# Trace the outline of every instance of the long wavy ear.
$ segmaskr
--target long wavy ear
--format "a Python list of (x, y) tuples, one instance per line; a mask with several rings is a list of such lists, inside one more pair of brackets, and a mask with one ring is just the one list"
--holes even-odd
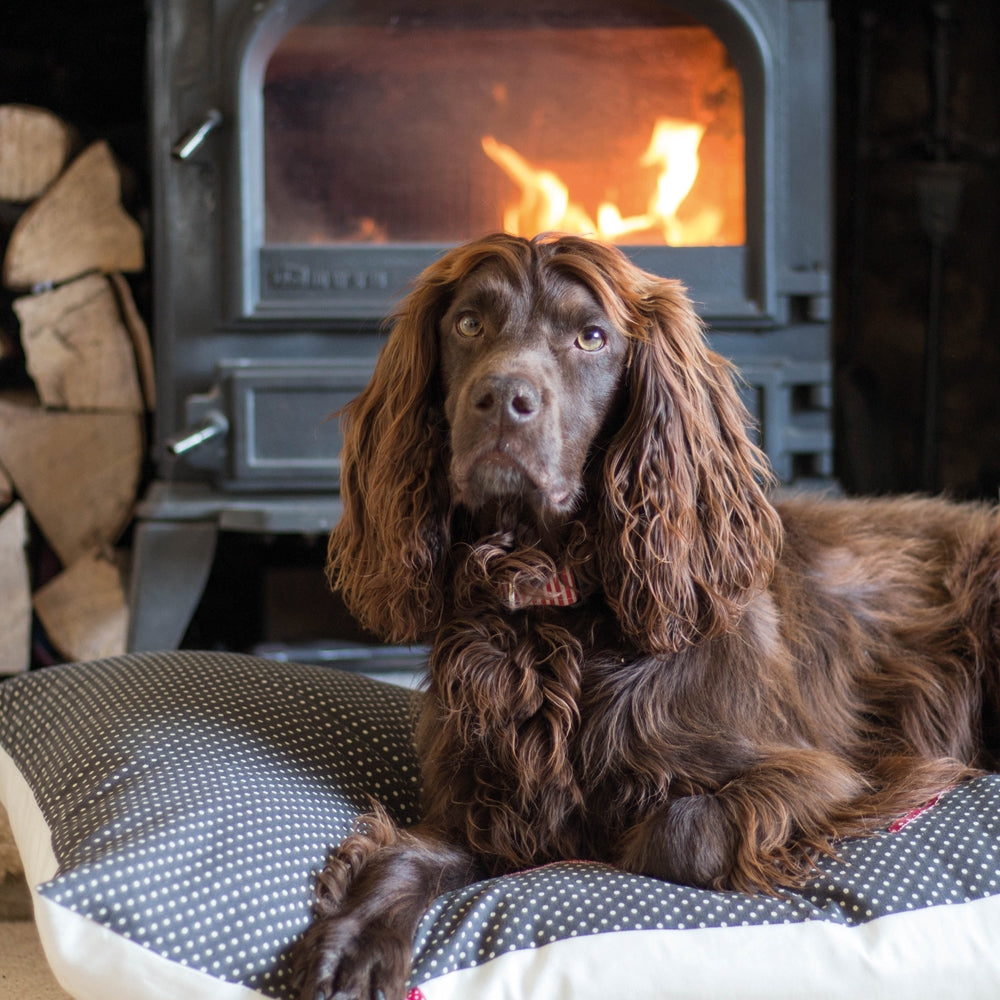
[(632, 270), (633, 292), (632, 315), (640, 317), (632, 346), (625, 419), (605, 459), (601, 551), (604, 592), (626, 635), (641, 649), (655, 653), (672, 653), (700, 639), (722, 634), (736, 623), (751, 598), (769, 582), (781, 542), (781, 525), (761, 485), (771, 477), (766, 459), (747, 434), (750, 418), (734, 387), (732, 366), (706, 346), (701, 325), (681, 284)]
[(341, 468), (342, 517), (329, 538), (327, 572), (332, 588), (341, 592), (348, 608), (363, 626), (390, 642), (411, 642), (426, 638), (437, 626), (442, 610), (441, 561), (448, 547), (448, 500), (445, 474), (447, 438), (437, 378), (438, 357), (437, 324), (446, 307), (455, 261), (444, 257), (423, 273), (396, 315), (391, 333), (379, 356), (370, 383), (342, 412), (344, 439)]

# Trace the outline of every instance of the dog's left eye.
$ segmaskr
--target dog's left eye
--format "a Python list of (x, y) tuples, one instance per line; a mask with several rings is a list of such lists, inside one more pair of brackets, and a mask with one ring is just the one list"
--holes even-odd
[(576, 346), (585, 351), (590, 352), (599, 351), (606, 345), (607, 337), (604, 331), (599, 327), (595, 326), (591, 326), (584, 329), (577, 337), (575, 341)]
[(478, 336), (483, 330), (483, 324), (481, 319), (473, 313), (463, 313), (455, 320), (455, 328), (460, 335), (467, 338), (473, 338)]

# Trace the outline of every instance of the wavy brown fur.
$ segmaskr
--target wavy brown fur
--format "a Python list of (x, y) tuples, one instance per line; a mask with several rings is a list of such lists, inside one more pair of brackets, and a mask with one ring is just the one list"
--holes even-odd
[[(766, 461), (750, 438), (729, 365), (711, 351), (680, 285), (638, 271), (616, 249), (573, 237), (525, 240), (496, 235), (450, 252), (424, 274), (400, 311), (371, 383), (347, 412), (343, 475), (344, 517), (330, 538), (330, 577), (360, 621), (388, 639), (430, 641), (430, 683), (417, 735), (424, 776), (425, 819), (404, 833), (379, 812), (336, 852), (322, 878), (317, 918), (301, 952), (305, 996), (402, 997), (415, 923), (434, 895), (483, 871), (502, 872), (563, 858), (594, 858), (632, 871), (701, 886), (761, 892), (799, 883), (839, 837), (872, 831), (979, 768), (994, 768), (1000, 650), (1000, 526), (994, 509), (922, 498), (855, 501), (800, 497), (774, 505), (764, 493)], [(569, 566), (583, 595), (576, 607), (514, 606)]]

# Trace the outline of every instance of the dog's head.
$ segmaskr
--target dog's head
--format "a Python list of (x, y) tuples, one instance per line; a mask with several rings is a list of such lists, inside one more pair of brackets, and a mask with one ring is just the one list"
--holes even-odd
[(767, 463), (746, 434), (749, 419), (734, 389), (730, 366), (707, 347), (697, 318), (680, 284), (639, 271), (615, 248), (580, 237), (517, 238), (499, 234), (456, 248), (425, 271), (399, 312), (370, 384), (347, 410), (342, 471), (343, 518), (330, 537), (330, 577), (362, 624), (397, 642), (429, 637), (440, 622), (454, 508), (486, 518), (495, 507), (514, 508), (548, 532), (575, 518), (587, 522), (604, 596), (626, 634), (640, 649), (664, 653), (726, 629), (770, 575), (780, 534), (777, 518), (761, 491)]
[(599, 282), (597, 271), (581, 278), (581, 253), (555, 252), (557, 245), (502, 241), (495, 255), (474, 265), (455, 285), (437, 327), (443, 412), (447, 423), (450, 455), (448, 474), (452, 501), (474, 512), (504, 501), (524, 504), (525, 514), (541, 522), (562, 520), (573, 514), (584, 497), (584, 465), (621, 389), (630, 348), (622, 317), (612, 318), (595, 290)]

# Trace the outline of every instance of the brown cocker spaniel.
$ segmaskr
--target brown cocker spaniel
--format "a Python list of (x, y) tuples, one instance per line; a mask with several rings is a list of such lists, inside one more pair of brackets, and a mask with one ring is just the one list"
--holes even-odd
[(303, 996), (400, 1000), (404, 993), (414, 929), (433, 896), (479, 877), (563, 859), (597, 859), (633, 872), (698, 886), (759, 892), (799, 883), (837, 838), (873, 831), (979, 768), (993, 768), (1000, 665), (1000, 522), (993, 508), (917, 498), (863, 501), (801, 497), (774, 504), (766, 494), (767, 462), (750, 437), (730, 366), (710, 349), (681, 285), (640, 271), (616, 249), (579, 237), (522, 239), (498, 234), (455, 249), (426, 271), (402, 307), (369, 385), (348, 409), (342, 479), (344, 514), (329, 542), (330, 579), (363, 625), (391, 641), (430, 643), (429, 684), (416, 737), (423, 770), (424, 819), (405, 832), (376, 810), (334, 854), (320, 878), (316, 917), (299, 950)]

